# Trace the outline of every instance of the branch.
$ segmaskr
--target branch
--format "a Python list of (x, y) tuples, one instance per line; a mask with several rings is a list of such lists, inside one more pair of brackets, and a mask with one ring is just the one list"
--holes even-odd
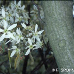
[(25, 56), (23, 68), (22, 74), (26, 74), (26, 70), (28, 61), (29, 55)]
[(43, 51), (40, 47), (38, 50), (40, 54), (42, 60), (45, 67), (46, 70), (48, 67), (46, 61), (46, 59), (44, 57)]
[(41, 19), (40, 14), (40, 9), (38, 5), (32, 0), (32, 3), (37, 7), (38, 11), (38, 17), (39, 21), (43, 24), (45, 24), (45, 22)]

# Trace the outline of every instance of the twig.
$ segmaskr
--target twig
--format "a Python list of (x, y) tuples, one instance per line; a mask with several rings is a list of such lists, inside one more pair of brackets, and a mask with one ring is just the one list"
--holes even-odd
[(26, 74), (26, 70), (28, 61), (29, 55), (25, 56), (23, 68), (22, 74)]
[(32, 3), (37, 7), (38, 11), (38, 17), (39, 21), (43, 24), (45, 24), (45, 22), (41, 19), (40, 14), (40, 9), (38, 5), (32, 0)]
[(32, 70), (30, 74), (32, 74), (40, 68), (43, 64), (42, 59), (37, 66)]
[[(42, 60), (41, 60), (36, 67), (32, 70), (30, 74), (36, 73), (34, 72), (38, 70), (39, 70), (43, 64)], [(52, 58), (53, 57), (49, 58), (46, 59), (46, 63), (47, 63), (51, 64), (52, 62), (51, 58), (52, 59)]]
[[(30, 5), (28, 5), (28, 11), (29, 13), (28, 14), (30, 18)], [(28, 23), (27, 26), (31, 25), (30, 24), (30, 19), (28, 19)]]
[(48, 68), (45, 57), (44, 56), (43, 51), (40, 47), (38, 50), (40, 54), (42, 60), (45, 67), (46, 70)]

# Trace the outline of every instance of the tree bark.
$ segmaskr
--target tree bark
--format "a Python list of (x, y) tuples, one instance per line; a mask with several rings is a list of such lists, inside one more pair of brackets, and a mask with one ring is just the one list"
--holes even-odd
[(53, 51), (58, 67), (59, 71), (60, 74), (74, 74), (74, 20), (72, 14), (72, 8), (73, 2), (71, 1), (42, 1), (41, 4), (44, 10), (44, 14), (45, 18), (44, 20), (46, 24), (44, 24), (44, 29), (47, 36), (49, 40), (49, 42)]

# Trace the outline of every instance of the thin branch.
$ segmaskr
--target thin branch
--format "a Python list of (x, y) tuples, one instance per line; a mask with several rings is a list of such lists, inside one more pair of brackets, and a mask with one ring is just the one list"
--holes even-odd
[(40, 9), (38, 5), (32, 0), (32, 3), (37, 7), (38, 11), (38, 17), (39, 21), (43, 24), (45, 24), (45, 22), (41, 19), (40, 14)]
[(46, 70), (48, 68), (45, 57), (44, 56), (43, 51), (40, 47), (38, 50), (40, 54), (42, 60), (45, 67)]
[(42, 59), (37, 66), (32, 70), (30, 74), (32, 74), (40, 68), (43, 64)]
[(26, 74), (26, 70), (28, 61), (29, 55), (25, 56), (23, 68), (22, 74)]

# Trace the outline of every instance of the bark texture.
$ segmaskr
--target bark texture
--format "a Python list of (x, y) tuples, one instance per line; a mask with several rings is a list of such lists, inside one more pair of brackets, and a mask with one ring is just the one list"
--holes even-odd
[[(41, 4), (44, 10), (45, 19), (44, 20), (46, 24), (44, 24), (44, 29), (46, 34), (48, 38), (52, 49), (55, 57), (56, 59), (57, 64), (59, 69), (60, 74), (74, 74), (74, 20), (72, 14), (72, 8), (73, 2), (71, 1), (42, 1)], [(67, 69), (67, 71), (65, 70), (64, 72), (64, 69)], [(71, 71), (68, 71), (69, 70)]]

